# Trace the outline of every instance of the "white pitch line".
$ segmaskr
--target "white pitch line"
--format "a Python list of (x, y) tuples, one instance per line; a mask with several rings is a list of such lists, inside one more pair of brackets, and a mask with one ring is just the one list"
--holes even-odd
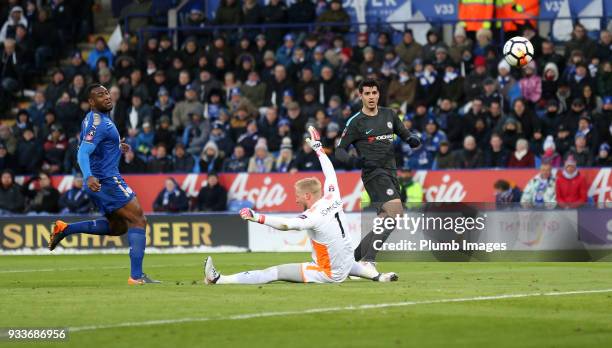
[[(69, 268), (57, 268), (35, 269), (11, 270), (0, 270), (0, 274), (13, 273), (21, 273), (44, 272), (57, 272), (70, 271), (93, 270), (103, 270), (124, 269), (128, 269), (130, 266), (107, 266), (103, 267), (91, 267)], [(153, 268), (174, 267), (178, 265), (170, 265), (166, 264), (164, 265), (146, 265), (145, 268)], [(196, 264), (180, 265), (181, 267), (185, 267), (202, 265), (201, 263)]]
[(271, 317), (300, 315), (346, 311), (350, 311), (396, 307), (400, 307), (433, 304), (469, 302), (498, 300), (518, 298), (545, 296), (559, 296), (584, 294), (605, 293), (612, 292), (612, 289), (601, 289), (599, 290), (583, 290), (558, 292), (511, 294), (462, 298), (441, 299), (435, 300), (411, 301), (398, 302), (394, 303), (367, 304), (352, 306), (319, 308), (315, 308), (296, 311), (284, 311), (252, 313), (240, 314), (218, 317), (192, 317), (172, 319), (135, 322), (128, 322), (112, 324), (70, 327), (68, 332), (90, 331), (106, 329), (149, 326), (196, 322), (211, 321), (234, 320), (241, 320)]

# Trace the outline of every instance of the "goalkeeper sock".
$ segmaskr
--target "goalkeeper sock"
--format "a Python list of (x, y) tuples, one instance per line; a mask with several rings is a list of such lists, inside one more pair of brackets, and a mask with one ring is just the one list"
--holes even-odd
[(130, 275), (132, 279), (141, 279), (143, 272), (142, 267), (144, 256), (146, 241), (145, 229), (138, 227), (133, 227), (128, 229), (128, 239), (130, 247), (129, 253), (131, 264), (131, 268)]
[(110, 230), (108, 221), (104, 219), (94, 220), (79, 222), (68, 224), (62, 233), (66, 236), (77, 233), (81, 233), (97, 235), (110, 235)]
[(358, 262), (354, 262), (351, 268), (349, 275), (351, 276), (355, 276), (367, 279), (371, 279), (372, 280), (379, 275), (379, 273), (371, 267), (367, 267)]
[(278, 280), (278, 271), (277, 267), (270, 267), (263, 270), (258, 270), (243, 272), (231, 275), (221, 275), (215, 284), (263, 284)]

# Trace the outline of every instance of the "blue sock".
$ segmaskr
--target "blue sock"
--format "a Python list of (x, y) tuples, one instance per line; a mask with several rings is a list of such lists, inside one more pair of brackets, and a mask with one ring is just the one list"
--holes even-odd
[(130, 251), (129, 254), (131, 262), (131, 279), (138, 279), (142, 277), (142, 267), (145, 249), (146, 240), (145, 229), (137, 227), (133, 227), (128, 229), (128, 239), (130, 247)]
[(66, 236), (77, 233), (82, 233), (98, 235), (106, 235), (110, 234), (110, 230), (108, 221), (103, 219), (95, 220), (79, 222), (69, 224), (66, 228), (62, 233)]

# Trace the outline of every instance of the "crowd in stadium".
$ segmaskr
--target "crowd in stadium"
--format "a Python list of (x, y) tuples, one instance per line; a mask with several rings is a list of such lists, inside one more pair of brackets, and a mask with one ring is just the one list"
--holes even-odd
[[(76, 156), (81, 120), (89, 108), (85, 87), (95, 81), (109, 88), (115, 106), (110, 115), (131, 149), (120, 161), (121, 173), (151, 173), (288, 172), (321, 170), (316, 156), (303, 141), (306, 127), (313, 124), (321, 132), (325, 148), (333, 160), (334, 147), (348, 119), (361, 108), (357, 85), (365, 78), (377, 78), (381, 85), (381, 105), (395, 109), (406, 126), (419, 132), (424, 145), (414, 151), (397, 141), (397, 166), (418, 169), (479, 168), (492, 167), (534, 168), (544, 161), (560, 168), (568, 156), (579, 166), (611, 166), (612, 124), (612, 33), (604, 29), (591, 39), (584, 26), (576, 23), (570, 41), (557, 43), (541, 37), (529, 23), (517, 33), (531, 40), (536, 50), (535, 60), (522, 70), (510, 67), (501, 56), (500, 44), (488, 28), (468, 33), (458, 25), (448, 46), (437, 29), (429, 30), (425, 46), (416, 42), (412, 31), (349, 34), (350, 18), (338, 0), (327, 2), (297, 1), (287, 8), (281, 0), (272, 0), (265, 7), (254, 0), (222, 0), (213, 21), (207, 21), (201, 8), (196, 7), (190, 10), (183, 23), (195, 28), (205, 23), (213, 25), (340, 22), (347, 25), (314, 25), (315, 30), (269, 29), (265, 31), (195, 31), (181, 34), (180, 48), (175, 50), (169, 36), (149, 36), (140, 44), (126, 38), (114, 55), (102, 36), (97, 39), (91, 52), (64, 49), (80, 39), (76, 34), (91, 30), (91, 19), (65, 15), (79, 11), (90, 2), (51, 0), (48, 8), (36, 8), (36, 1), (11, 0), (0, 10), (2, 59), (0, 65), (2, 118), (15, 120), (0, 124), (0, 169), (17, 174), (78, 174)], [(29, 107), (16, 110), (16, 97), (37, 86)], [(56, 64), (68, 50), (70, 63), (64, 67)], [(45, 85), (37, 83), (46, 72), (49, 77)], [(352, 169), (335, 162), (338, 169)]]

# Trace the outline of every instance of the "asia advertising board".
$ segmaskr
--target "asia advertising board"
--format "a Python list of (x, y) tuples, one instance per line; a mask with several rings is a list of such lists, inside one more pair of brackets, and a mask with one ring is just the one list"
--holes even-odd
[[(502, 178), (522, 189), (530, 179), (538, 173), (536, 169), (490, 169), (488, 170), (457, 170), (435, 171), (421, 170), (416, 172), (414, 180), (424, 185), (425, 202), (495, 202), (494, 182)], [(315, 176), (323, 181), (324, 177), (321, 172), (304, 172), (295, 174), (277, 173), (260, 174), (246, 173), (220, 175), (220, 183), (228, 192), (228, 200), (247, 200), (252, 202), (256, 210), (264, 212), (296, 212), (300, 209), (295, 203), (294, 184), (298, 179)], [(206, 184), (206, 174), (160, 174), (156, 175), (124, 175), (125, 180), (137, 195), (143, 209), (148, 213), (153, 210), (153, 202), (164, 186), (164, 181), (170, 177), (174, 178), (186, 192), (188, 196), (196, 197), (202, 186)], [(589, 186), (588, 195), (595, 203), (612, 202), (611, 168), (590, 168), (579, 170), (585, 176)], [(344, 210), (348, 212), (360, 210), (360, 199), (363, 185), (358, 171), (336, 173), (344, 203)], [(52, 183), (61, 192), (68, 190), (72, 185), (73, 176), (53, 176)]]

